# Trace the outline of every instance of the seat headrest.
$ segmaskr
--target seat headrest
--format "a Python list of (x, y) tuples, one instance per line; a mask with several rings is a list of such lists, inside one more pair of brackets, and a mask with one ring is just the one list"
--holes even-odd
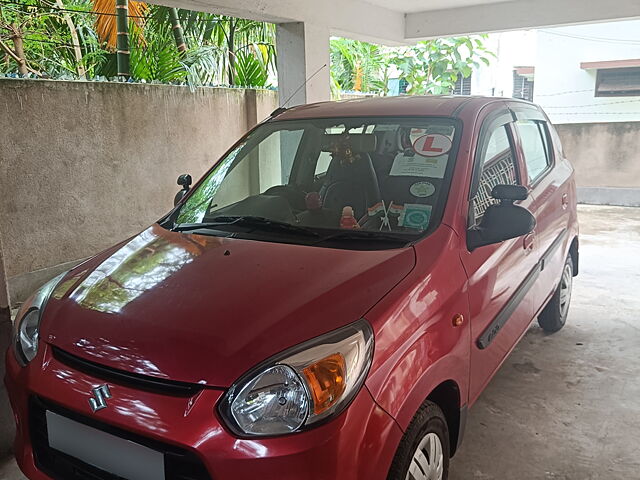
[(331, 152), (335, 151), (337, 146), (344, 148), (344, 146), (349, 146), (354, 153), (372, 153), (376, 151), (377, 140), (376, 136), (372, 134), (351, 134), (347, 135), (341, 134), (324, 134), (321, 140), (321, 150), (325, 152)]

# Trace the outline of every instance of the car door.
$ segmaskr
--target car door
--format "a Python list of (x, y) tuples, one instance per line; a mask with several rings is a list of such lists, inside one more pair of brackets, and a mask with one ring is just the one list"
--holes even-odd
[(564, 159), (558, 142), (553, 142), (552, 127), (542, 112), (532, 105), (516, 103), (509, 105), (516, 118), (514, 125), (525, 172), (523, 178), (529, 188), (532, 199), (530, 210), (536, 219), (535, 249), (539, 258), (539, 274), (534, 286), (535, 295), (534, 302), (534, 314), (539, 311), (554, 291), (561, 276), (569, 239), (568, 228), (570, 216), (569, 206), (573, 195), (570, 188), (570, 180), (572, 173), (572, 166)]
[[(508, 240), (498, 244), (481, 247), (469, 252), (468, 248), (462, 254), (462, 261), (468, 276), (472, 340), (470, 360), (470, 404), (474, 401), (526, 329), (533, 316), (533, 297), (530, 291), (531, 283), (529, 276), (537, 261), (534, 246), (533, 235)], [(522, 167), (517, 154), (512, 112), (505, 108), (487, 116), (478, 133), (479, 137), (474, 159), (474, 165), (469, 196), (468, 229), (478, 225), (487, 207), (496, 201), (490, 196), (493, 186), (500, 184), (522, 184)], [(532, 200), (528, 199), (516, 203), (525, 208), (530, 208)]]

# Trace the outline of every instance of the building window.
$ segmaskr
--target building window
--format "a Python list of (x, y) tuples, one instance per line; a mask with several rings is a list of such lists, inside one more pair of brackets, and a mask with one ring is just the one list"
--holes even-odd
[(453, 95), (471, 95), (471, 75), (465, 78), (461, 75), (458, 75), (458, 78), (452, 92)]
[(625, 68), (597, 69), (595, 97), (602, 97), (640, 96), (640, 67), (634, 68)]
[(406, 79), (402, 78), (399, 81), (399, 94), (406, 94), (409, 83)]
[(529, 101), (533, 101), (534, 91), (534, 81), (533, 77), (534, 71), (532, 67), (517, 67), (513, 72), (513, 97)]

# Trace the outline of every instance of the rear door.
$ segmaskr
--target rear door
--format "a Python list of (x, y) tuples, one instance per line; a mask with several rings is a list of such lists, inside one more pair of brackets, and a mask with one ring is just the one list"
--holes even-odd
[[(526, 237), (520, 237), (462, 253), (462, 260), (469, 279), (470, 319), (472, 336), (470, 374), (470, 403), (474, 401), (528, 326), (533, 316), (533, 297), (531, 286), (533, 281), (529, 277), (537, 262), (533, 234)], [(512, 112), (505, 107), (486, 117), (477, 135), (479, 139), (475, 157), (469, 197), (468, 228), (479, 224), (487, 207), (496, 201), (490, 196), (493, 186), (500, 184), (523, 184), (523, 167), (519, 160)], [(516, 203), (525, 208), (531, 208), (532, 199)]]
[(534, 311), (538, 312), (553, 293), (560, 278), (569, 240), (568, 229), (570, 214), (569, 206), (571, 201), (570, 181), (572, 169), (569, 163), (564, 159), (558, 142), (553, 142), (554, 130), (542, 112), (532, 105), (513, 102), (510, 106), (516, 118), (514, 125), (525, 174), (523, 178), (530, 190), (532, 201), (530, 209), (537, 221), (534, 248), (539, 259), (540, 272), (535, 284)]

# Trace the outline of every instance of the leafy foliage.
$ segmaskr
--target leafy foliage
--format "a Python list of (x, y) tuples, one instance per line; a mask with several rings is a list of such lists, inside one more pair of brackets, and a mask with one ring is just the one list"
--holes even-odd
[(332, 91), (335, 98), (342, 90), (371, 93), (386, 95), (388, 79), (394, 73), (408, 82), (407, 93), (416, 95), (433, 94), (445, 94), (451, 92), (460, 76), (465, 78), (471, 75), (473, 68), (479, 66), (481, 61), (488, 66), (493, 55), (484, 45), (485, 36), (444, 38), (419, 42), (413, 46), (398, 48), (386, 48), (378, 45), (342, 38), (331, 39), (332, 81)]
[(483, 41), (487, 36), (443, 38), (419, 42), (415, 46), (400, 49), (389, 59), (402, 73), (409, 84), (406, 92), (415, 95), (434, 94), (447, 94), (451, 92), (460, 76), (466, 78), (471, 75), (473, 67), (479, 67), (481, 62), (489, 65), (491, 58), (496, 56), (486, 48)]
[[(133, 79), (155, 82), (187, 84), (191, 86), (226, 84), (245, 87), (269, 87), (276, 70), (275, 25), (266, 23), (220, 15), (179, 9), (177, 15), (185, 44), (180, 51), (173, 34), (170, 8), (133, 0), (129, 2), (130, 28), (131, 72)], [(17, 73), (56, 78), (81, 78), (85, 73), (90, 78), (98, 76), (113, 77), (117, 74), (115, 54), (115, 17), (111, 15), (115, 12), (115, 0), (49, 0), (17, 0), (11, 4), (2, 4), (0, 11), (0, 73)], [(408, 82), (407, 94), (437, 94), (450, 92), (460, 76), (466, 77), (481, 63), (489, 64), (493, 55), (484, 45), (485, 36), (432, 39), (409, 47), (391, 48), (350, 39), (339, 38), (331, 40), (331, 89), (336, 98), (343, 91), (371, 92), (385, 96), (389, 77), (399, 76)], [(23, 66), (16, 59), (16, 41), (22, 45)], [(60, 4), (71, 13), (59, 10)], [(70, 30), (69, 15), (74, 32)]]
[[(3, 4), (0, 8), (0, 53), (6, 54), (7, 48), (13, 51), (16, 47), (16, 40), (23, 45), (23, 58), (31, 74), (38, 76), (50, 76), (56, 78), (72, 75), (78, 75), (79, 65), (89, 74), (94, 74), (96, 67), (104, 60), (92, 25), (92, 19), (84, 15), (75, 15), (75, 28), (82, 53), (81, 63), (74, 56), (74, 43), (70, 29), (64, 18), (64, 13), (59, 10), (54, 2), (46, 2), (35, 0), (23, 0), (12, 4)], [(0, 72), (10, 73), (19, 71), (17, 61), (7, 53), (4, 62), (0, 61)], [(83, 11), (92, 9), (89, 0), (73, 0), (68, 7)]]
[(181, 54), (177, 49), (172, 37), (169, 25), (160, 25), (155, 30), (146, 32), (144, 43), (140, 42), (131, 52), (131, 75), (136, 79), (150, 82), (155, 81), (163, 83), (181, 83), (188, 74), (181, 61)]
[(240, 86), (244, 86), (248, 87), (253, 86), (264, 86), (267, 82), (267, 75), (265, 66), (262, 55), (255, 55), (244, 50), (239, 52), (235, 55), (234, 76), (234, 84)]
[[(100, 41), (106, 44), (106, 49), (112, 53), (116, 47), (116, 16), (115, 18), (116, 9), (114, 0), (92, 0), (93, 11), (102, 13), (95, 18), (95, 31)], [(128, 3), (128, 13), (130, 16), (130, 24), (138, 28), (133, 28), (134, 32), (139, 34), (144, 22), (144, 18), (147, 13), (149, 8), (146, 3), (138, 1), (130, 0)]]
[[(169, 83), (186, 83), (192, 86), (215, 84), (263, 87), (271, 86), (269, 79), (275, 75), (276, 58), (275, 45), (275, 25), (202, 12), (178, 10), (178, 19), (183, 31), (187, 51), (179, 51), (171, 27), (170, 8), (137, 1), (129, 1), (130, 29), (131, 73), (134, 80)], [(24, 59), (33, 74), (55, 78), (79, 78), (79, 71), (85, 71), (88, 77), (102, 76), (113, 77), (117, 72), (114, 53), (116, 37), (115, 13), (115, 0), (64, 0), (64, 6), (75, 23), (81, 58), (79, 62), (74, 53), (74, 44), (69, 27), (62, 18), (62, 12), (55, 7), (55, 0), (16, 0), (17, 5), (2, 5), (0, 13), (0, 40), (11, 46), (11, 38), (17, 35), (24, 45)], [(20, 73), (18, 63), (7, 55), (0, 55), (0, 73)]]
[(373, 44), (345, 38), (338, 38), (331, 41), (331, 69), (332, 83), (340, 89), (361, 92), (386, 92), (389, 54), (385, 52), (381, 46)]

